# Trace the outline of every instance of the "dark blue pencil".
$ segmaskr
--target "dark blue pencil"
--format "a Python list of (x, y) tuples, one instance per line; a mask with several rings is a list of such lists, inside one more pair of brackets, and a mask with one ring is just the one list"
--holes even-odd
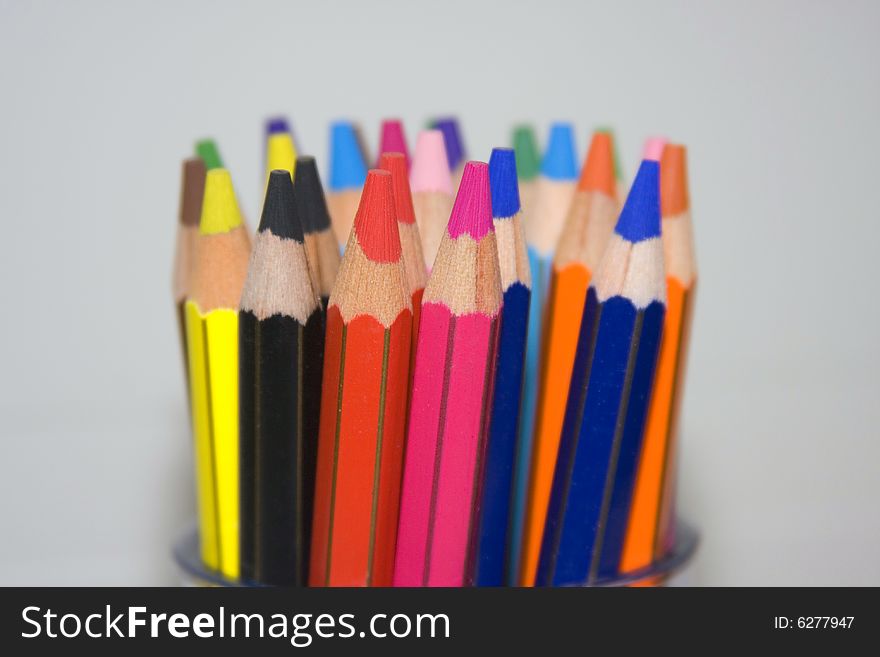
[(645, 160), (642, 164), (587, 294), (544, 534), (536, 584), (546, 586), (592, 584), (617, 572), (621, 554), (665, 312), (665, 278), (660, 234), (659, 163)]
[(493, 405), (485, 460), (481, 508), (475, 554), (474, 584), (478, 586), (504, 586), (510, 581), (512, 566), (509, 559), (512, 533), (513, 480), (523, 384), (524, 365), (531, 287), (529, 264), (524, 240), (514, 150), (507, 148), (495, 148), (490, 156), (489, 171), (493, 218), (498, 249), (503, 295), (503, 306), (495, 376)]

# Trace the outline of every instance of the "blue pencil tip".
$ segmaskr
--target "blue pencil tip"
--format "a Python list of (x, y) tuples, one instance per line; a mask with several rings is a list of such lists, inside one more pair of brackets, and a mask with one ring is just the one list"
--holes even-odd
[(366, 179), (367, 169), (360, 148), (353, 123), (345, 121), (337, 121), (332, 124), (331, 129), (330, 160), (330, 172), (328, 185), (331, 190), (336, 191), (362, 187)]
[(633, 243), (660, 236), (661, 232), (661, 215), (659, 191), (659, 163), (651, 160), (643, 160), (640, 166), (616, 225), (615, 232), (625, 239)]
[(541, 172), (545, 177), (555, 180), (564, 181), (575, 180), (577, 176), (577, 165), (575, 151), (574, 130), (572, 124), (558, 122), (551, 125), (547, 147), (541, 163)]
[(510, 218), (520, 211), (520, 204), (515, 153), (512, 148), (493, 148), (489, 162), (489, 172), (492, 210), (493, 218)]
[(266, 133), (270, 135), (273, 134), (290, 132), (290, 128), (286, 119), (282, 117), (272, 117), (266, 121)]

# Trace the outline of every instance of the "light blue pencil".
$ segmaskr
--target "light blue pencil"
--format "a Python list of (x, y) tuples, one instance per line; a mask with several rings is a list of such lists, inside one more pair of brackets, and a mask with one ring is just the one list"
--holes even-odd
[(517, 584), (519, 579), (522, 539), (537, 398), (541, 345), (541, 327), (550, 280), (553, 255), (577, 182), (576, 150), (573, 126), (569, 123), (554, 123), (551, 127), (535, 190), (534, 206), (530, 215), (525, 217), (525, 230), (532, 281), (532, 293), (529, 314), (522, 411), (520, 422), (514, 490), (511, 555), (509, 562), (508, 581), (511, 585)]

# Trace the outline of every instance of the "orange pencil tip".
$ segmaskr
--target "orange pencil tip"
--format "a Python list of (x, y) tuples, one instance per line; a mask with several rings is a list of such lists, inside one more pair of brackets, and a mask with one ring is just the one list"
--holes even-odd
[(614, 151), (611, 134), (604, 131), (597, 131), (593, 135), (589, 150), (580, 177), (578, 188), (583, 191), (599, 191), (613, 198), (616, 193), (616, 182), (614, 172)]
[(690, 209), (687, 174), (686, 153), (686, 147), (679, 144), (666, 144), (661, 160), (660, 178), (661, 198), (661, 212), (663, 217), (678, 215)]

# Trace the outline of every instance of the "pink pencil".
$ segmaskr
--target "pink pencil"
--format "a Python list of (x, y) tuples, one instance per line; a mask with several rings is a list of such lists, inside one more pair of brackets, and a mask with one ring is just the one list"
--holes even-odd
[(426, 130), (418, 134), (410, 175), (410, 182), (416, 219), (422, 240), (423, 252), (428, 270), (431, 270), (445, 232), (453, 201), (453, 186), (442, 132), (438, 130)]
[(642, 159), (657, 161), (659, 162), (666, 144), (668, 141), (666, 137), (660, 136), (654, 136), (646, 139), (644, 143), (643, 150)]
[(462, 586), (472, 583), (471, 553), (474, 522), (479, 506), (483, 457), (488, 430), (494, 374), (498, 324), (502, 302), (498, 256), (493, 226), (487, 164), (479, 162), (468, 162), (422, 303), (403, 480), (394, 579), (394, 586)]

